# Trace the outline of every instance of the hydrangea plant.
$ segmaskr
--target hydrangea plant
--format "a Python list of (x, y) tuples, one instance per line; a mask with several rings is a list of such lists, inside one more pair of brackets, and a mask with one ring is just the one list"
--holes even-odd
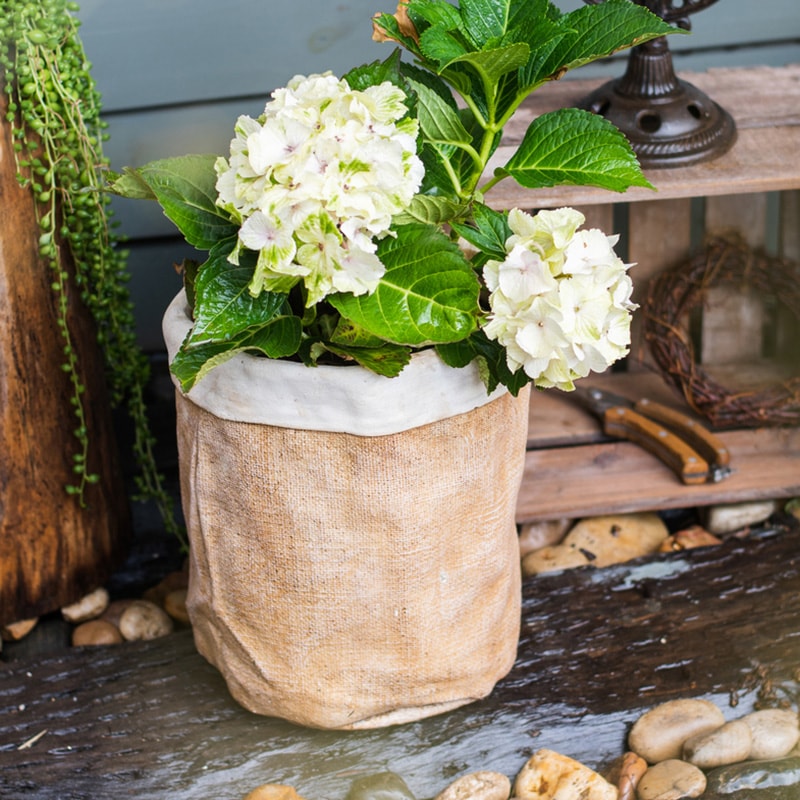
[(208, 254), (203, 262), (184, 263), (184, 281), (194, 323), (171, 367), (185, 391), (218, 364), (243, 351), (315, 365), (322, 363), (358, 364), (387, 377), (398, 375), (416, 350), (434, 347), (449, 366), (464, 367), (475, 359), (489, 391), (504, 383), (514, 394), (527, 383), (570, 390), (575, 379), (603, 369), (627, 353), (632, 302), (627, 266), (614, 253), (615, 238), (582, 227), (584, 216), (572, 209), (500, 212), (487, 205), (486, 196), (497, 183), (508, 178), (531, 190), (563, 184), (593, 185), (620, 192), (632, 186), (649, 186), (625, 137), (602, 117), (568, 107), (534, 118), (513, 156), (489, 176), (487, 170), (509, 120), (529, 94), (568, 70), (675, 30), (637, 3), (611, 0), (564, 14), (546, 0), (401, 0), (396, 13), (375, 15), (373, 38), (398, 45), (386, 60), (358, 67), (340, 78), (329, 73), (296, 77), (272, 94), (260, 118), (239, 117), (228, 156), (198, 155), (161, 160), (110, 177), (109, 190), (125, 196), (156, 199), (190, 244)]

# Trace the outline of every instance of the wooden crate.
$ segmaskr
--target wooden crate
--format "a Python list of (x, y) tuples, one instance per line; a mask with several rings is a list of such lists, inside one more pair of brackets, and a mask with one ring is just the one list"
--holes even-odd
[[(539, 209), (571, 205), (586, 213), (588, 225), (626, 234), (620, 248), (627, 261), (633, 262), (634, 299), (641, 302), (653, 277), (683, 262), (708, 234), (736, 230), (751, 244), (797, 260), (800, 255), (800, 65), (781, 68), (728, 69), (684, 76), (730, 112), (737, 123), (738, 139), (732, 150), (716, 160), (683, 168), (650, 170), (646, 174), (658, 191), (636, 188), (622, 195), (584, 186), (525, 191), (509, 182), (499, 185), (487, 198), (497, 208)], [(800, 428), (726, 431), (719, 434), (732, 453), (733, 475), (718, 483), (686, 487), (654, 457), (632, 443), (607, 441), (593, 418), (561, 392), (547, 391), (532, 395), (526, 471), (518, 505), (518, 521), (694, 506), (800, 495)], [(702, 363), (706, 369), (728, 370), (727, 374), (764, 371), (761, 337), (765, 313), (757, 300), (721, 288), (713, 290), (702, 311)], [(663, 380), (652, 364), (641, 332), (641, 316), (634, 316), (632, 350), (623, 371), (584, 380), (635, 399), (646, 396), (688, 411), (682, 399)], [(575, 104), (597, 85), (597, 81), (566, 81), (546, 87), (513, 120), (494, 160), (501, 165), (531, 119), (551, 109)], [(777, 336), (796, 340), (796, 327)]]

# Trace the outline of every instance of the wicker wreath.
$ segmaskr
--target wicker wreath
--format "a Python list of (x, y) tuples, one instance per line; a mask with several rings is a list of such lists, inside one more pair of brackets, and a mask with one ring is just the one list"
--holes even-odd
[(690, 312), (702, 302), (709, 288), (725, 285), (735, 288), (750, 288), (765, 296), (772, 296), (800, 321), (800, 266), (789, 261), (754, 252), (738, 237), (719, 237), (710, 240), (701, 251), (675, 270), (668, 270), (651, 283), (644, 305), (644, 335), (654, 359), (667, 381), (677, 387), (691, 407), (718, 428), (782, 426), (800, 424), (800, 375), (749, 391), (730, 390), (716, 382), (696, 361), (687, 323)]

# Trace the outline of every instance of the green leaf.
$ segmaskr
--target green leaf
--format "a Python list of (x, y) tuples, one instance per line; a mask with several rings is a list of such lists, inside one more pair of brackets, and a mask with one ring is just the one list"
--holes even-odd
[(413, 0), (408, 9), (409, 15), (419, 32), (429, 26), (438, 26), (445, 30), (458, 30), (461, 25), (461, 16), (458, 9), (449, 3), (441, 0)]
[(415, 223), (398, 227), (395, 238), (388, 237), (379, 244), (378, 255), (386, 267), (386, 272), (375, 291), (368, 295), (337, 294), (330, 297), (330, 302), (344, 317), (382, 339), (398, 344), (417, 346), (441, 342), (456, 341), (469, 335), (477, 326), (479, 283), (471, 266), (457, 245), (434, 227)]
[(447, 30), (438, 26), (427, 28), (420, 36), (419, 44), (420, 50), (426, 59), (434, 64), (445, 64), (469, 53), (465, 44)]
[(475, 358), (478, 363), (479, 371), (489, 393), (493, 392), (499, 384), (505, 385), (513, 396), (517, 396), (519, 392), (530, 380), (522, 368), (513, 373), (508, 368), (505, 349), (495, 341), (487, 338), (483, 330), (477, 330), (467, 340), (453, 344), (437, 345), (436, 350), (445, 363), (456, 368), (463, 367)]
[(223, 363), (239, 353), (247, 351), (257, 351), (270, 358), (284, 358), (295, 354), (300, 346), (302, 330), (300, 319), (294, 316), (281, 316), (272, 318), (267, 324), (256, 329), (243, 331), (237, 336), (223, 342), (211, 342), (190, 346), (186, 340), (171, 363), (171, 371), (179, 381), (184, 392), (189, 391), (195, 383), (206, 375), (215, 367)]
[(330, 342), (337, 345), (346, 347), (369, 348), (377, 348), (384, 344), (384, 340), (356, 325), (349, 320), (339, 318), (338, 322), (330, 337)]
[[(134, 170), (126, 171), (126, 175), (135, 177), (149, 189), (162, 207), (166, 216), (176, 225), (189, 244), (201, 250), (209, 250), (220, 240), (236, 236), (238, 228), (217, 205), (216, 176), (214, 165), (217, 155), (188, 155), (180, 157), (155, 161)], [(119, 187), (123, 189), (132, 189), (132, 182), (125, 182)]]
[(228, 341), (240, 335), (242, 331), (265, 325), (284, 309), (287, 301), (287, 294), (263, 291), (255, 298), (249, 291), (249, 284), (252, 278), (256, 255), (248, 251), (242, 252), (239, 266), (227, 262), (228, 248), (218, 247), (213, 250), (208, 260), (199, 268), (194, 285), (196, 299), (194, 307), (195, 324), (191, 336), (191, 343)]
[(396, 377), (411, 360), (411, 348), (393, 344), (385, 343), (379, 348), (365, 348), (338, 346), (333, 344), (326, 344), (325, 348), (332, 353), (343, 358), (352, 359), (361, 366), (377, 374), (387, 377)]
[(559, 42), (547, 64), (547, 69), (554, 75), (610, 55), (618, 51), (667, 34), (685, 32), (668, 24), (643, 6), (624, 0), (606, 0), (601, 4), (583, 6), (562, 16), (559, 24), (568, 34)]
[(408, 50), (416, 55), (420, 54), (419, 48), (416, 41), (411, 37), (406, 35), (402, 32), (398, 21), (393, 15), (384, 13), (378, 16), (373, 20), (373, 24), (379, 29), (391, 40), (399, 43)]
[(131, 199), (142, 199), (157, 200), (156, 196), (145, 181), (141, 178), (133, 168), (125, 167), (122, 174), (111, 172), (107, 173), (107, 180), (106, 189), (111, 192), (119, 196)]
[(653, 187), (644, 176), (629, 142), (615, 126), (600, 116), (579, 109), (564, 108), (540, 116), (531, 123), (517, 151), (505, 166), (496, 170), (496, 175), (509, 175), (525, 188), (544, 188), (562, 184), (573, 185), (591, 185), (621, 192), (632, 186)]
[(507, 29), (509, 10), (509, 0), (461, 0), (460, 5), (463, 24), (471, 39), (480, 48), (489, 41), (503, 36)]
[(454, 230), (466, 241), (478, 250), (484, 257), (502, 261), (506, 258), (505, 242), (513, 233), (508, 225), (506, 213), (496, 211), (482, 204), (475, 203), (473, 207), (472, 225), (455, 222), (450, 223)]
[(552, 57), (555, 51), (569, 32), (562, 29), (556, 24), (542, 20), (539, 26), (539, 31), (536, 45), (532, 48), (528, 62), (520, 72), (519, 81), (522, 92), (529, 93), (546, 80), (552, 77), (554, 71), (553, 63), (559, 59)]
[(443, 64), (443, 69), (451, 67), (455, 64), (467, 64), (477, 71), (482, 77), (485, 84), (495, 85), (503, 75), (525, 66), (530, 56), (530, 46), (524, 42), (456, 56)]
[(460, 216), (466, 211), (466, 205), (440, 196), (433, 196), (418, 194), (413, 199), (405, 211), (393, 217), (393, 224), (402, 225), (417, 222), (436, 225), (451, 221)]
[(396, 48), (390, 57), (383, 61), (377, 61), (357, 67), (346, 73), (343, 77), (351, 88), (358, 91), (362, 91), (371, 86), (375, 86), (387, 81), (404, 88), (404, 82), (400, 69), (400, 50)]
[(422, 134), (430, 143), (437, 143), (459, 145), (471, 145), (472, 139), (462, 123), (457, 110), (437, 93), (424, 84), (409, 78), (410, 84), (418, 98), (417, 113)]
[(196, 299), (195, 286), (197, 275), (200, 267), (200, 263), (193, 259), (184, 259), (179, 266), (179, 271), (182, 275), (184, 288), (189, 308), (193, 310), (195, 306)]

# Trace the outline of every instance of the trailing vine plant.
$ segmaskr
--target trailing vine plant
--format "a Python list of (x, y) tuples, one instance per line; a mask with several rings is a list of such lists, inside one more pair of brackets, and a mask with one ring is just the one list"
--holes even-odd
[(144, 394), (150, 364), (136, 342), (133, 308), (127, 287), (127, 256), (110, 222), (109, 198), (102, 190), (102, 173), (108, 166), (102, 152), (105, 125), (100, 116), (101, 103), (79, 35), (78, 4), (67, 0), (0, 0), (0, 65), (7, 102), (6, 121), (11, 127), (18, 182), (34, 192), (41, 261), (51, 270), (53, 298), (64, 348), (63, 369), (70, 379), (76, 448), (73, 459), (74, 480), (64, 489), (85, 506), (87, 487), (100, 479), (92, 470), (91, 447), (86, 421), (86, 399), (78, 368), (78, 358), (67, 321), (68, 297), (75, 290), (94, 318), (99, 345), (103, 353), (112, 405), (126, 409), (133, 426), (133, 452), (139, 466), (137, 498), (155, 501), (168, 531), (185, 540), (174, 518), (173, 504), (156, 466)]

